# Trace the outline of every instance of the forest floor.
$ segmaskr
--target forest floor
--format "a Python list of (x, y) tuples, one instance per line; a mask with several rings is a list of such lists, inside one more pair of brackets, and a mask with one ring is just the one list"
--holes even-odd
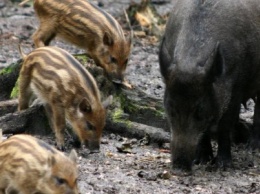
[[(81, 154), (81, 149), (78, 150), (79, 154), (79, 159), (78, 163), (79, 169), (79, 186), (81, 193), (86, 194), (112, 193), (119, 194), (129, 193), (133, 194), (137, 193), (148, 194), (158, 193), (162, 194), (175, 193), (206, 193), (211, 194), (230, 193), (251, 193), (260, 194), (260, 153), (247, 150), (246, 145), (232, 145), (233, 168), (223, 170), (214, 168), (211, 164), (194, 166), (193, 176), (177, 176), (171, 173), (170, 168), (170, 158), (169, 147), (166, 143), (166, 148), (162, 148), (155, 144), (145, 144), (143, 139), (135, 139), (121, 136), (105, 131), (102, 141), (100, 153), (91, 154), (87, 155)], [(12, 3), (8, 0), (0, 0), (0, 68), (17, 61), (20, 57), (18, 51), (18, 43), (22, 43), (25, 52), (31, 51), (33, 47), (31, 36), (38, 26), (38, 22), (32, 7), (19, 7), (17, 3)], [(136, 87), (140, 88), (148, 94), (158, 98), (163, 98), (164, 86), (159, 70), (158, 55), (158, 50), (159, 41), (150, 36), (135, 37), (132, 52), (126, 72), (126, 79)], [(138, 2), (140, 1), (122, 0), (110, 0), (106, 1), (102, 1), (103, 5), (102, 7), (120, 21), (123, 16), (123, 9), (128, 7), (131, 2)], [(58, 39), (56, 39), (52, 44), (63, 48), (74, 54), (85, 52)], [(155, 6), (159, 14), (163, 15), (169, 13), (172, 7), (171, 2), (163, 4), (156, 4)], [(253, 110), (250, 106), (248, 110), (241, 111), (241, 116), (249, 122), (252, 122)], [(121, 152), (116, 148), (125, 142), (130, 142), (132, 148), (128, 153)], [(54, 137), (51, 135), (46, 137), (40, 137), (54, 146)], [(214, 151), (218, 146), (213, 143)]]

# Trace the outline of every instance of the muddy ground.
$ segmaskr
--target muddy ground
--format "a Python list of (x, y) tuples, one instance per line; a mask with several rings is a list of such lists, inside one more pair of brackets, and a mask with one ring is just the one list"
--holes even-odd
[[(162, 194), (175, 193), (251, 193), (260, 194), (260, 153), (247, 150), (245, 145), (233, 145), (232, 151), (234, 166), (232, 169), (223, 170), (217, 169), (210, 165), (195, 166), (193, 175), (185, 177), (176, 176), (170, 173), (170, 156), (168, 148), (164, 149), (155, 144), (145, 145), (143, 140), (135, 139), (131, 139), (114, 134), (105, 131), (101, 147), (101, 152), (97, 154), (85, 155), (81, 153), (81, 149), (78, 150), (79, 154), (79, 186), (81, 193), (112, 193), (142, 193), (147, 194), (158, 193)], [(21, 8), (7, 0), (0, 0), (0, 68), (15, 62), (20, 58), (18, 53), (17, 46), (20, 41), (23, 45), (25, 52), (29, 52), (32, 48), (32, 42), (30, 37), (37, 27), (38, 23), (31, 6)], [(134, 46), (127, 70), (126, 74), (126, 78), (134, 85), (141, 88), (149, 94), (162, 99), (164, 87), (159, 70), (158, 59), (157, 55), (159, 41), (154, 42), (152, 37), (147, 36), (142, 38), (135, 36)], [(106, 1), (102, 1), (104, 9), (111, 13), (120, 21), (122, 16), (122, 8), (127, 8), (130, 2), (138, 2), (140, 1), (122, 0), (110, 0)], [(73, 53), (83, 53), (84, 51), (78, 49), (57, 39), (51, 43), (57, 45)], [(165, 14), (169, 12), (171, 8), (171, 2), (164, 4), (155, 4), (156, 8), (160, 14)], [(133, 148), (127, 153), (120, 153), (116, 147), (126, 141), (130, 142)], [(252, 107), (251, 104), (249, 110), (242, 110), (241, 117), (252, 123)], [(54, 146), (54, 140), (53, 135), (46, 137), (40, 137)], [(216, 148), (214, 142), (212, 147)], [(91, 2), (98, 3), (96, 0)]]

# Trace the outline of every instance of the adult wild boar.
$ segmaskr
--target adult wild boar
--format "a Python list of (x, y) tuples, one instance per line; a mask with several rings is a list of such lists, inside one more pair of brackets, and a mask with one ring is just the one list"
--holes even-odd
[[(176, 0), (168, 22), (166, 28), (165, 34), (162, 41), (159, 54), (159, 58), (161, 73), (165, 81), (166, 88), (164, 99), (165, 107), (170, 125), (172, 134), (171, 145), (171, 151), (172, 167), (178, 170), (191, 171), (193, 162), (200, 163), (206, 162), (213, 158), (210, 136), (212, 131), (217, 132), (218, 149), (216, 159), (217, 164), (221, 167), (226, 167), (231, 164), (230, 137), (230, 133), (239, 117), (240, 108), (240, 104), (258, 96), (260, 91), (260, 4), (259, 0), (244, 0), (240, 1), (234, 0)], [(255, 110), (254, 123), (252, 137), (250, 143), (253, 148), (260, 148), (260, 135), (259, 124), (260, 105), (257, 100)]]

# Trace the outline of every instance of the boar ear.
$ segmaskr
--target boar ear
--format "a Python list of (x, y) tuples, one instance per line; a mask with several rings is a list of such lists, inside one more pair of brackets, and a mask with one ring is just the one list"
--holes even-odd
[(209, 75), (210, 79), (212, 79), (213, 82), (219, 77), (225, 74), (225, 61), (223, 56), (223, 52), (221, 48), (219, 41), (216, 45), (212, 54), (212, 61), (213, 59), (211, 66)]
[(107, 108), (111, 103), (112, 105), (113, 97), (111, 94), (106, 100), (102, 102), (104, 108)]
[(171, 72), (171, 69), (175, 68), (175, 64), (172, 63), (172, 58), (165, 43), (165, 38), (164, 36), (160, 45), (159, 57), (160, 69), (161, 73), (166, 80), (168, 76)]
[(110, 36), (106, 31), (103, 38), (103, 43), (108, 46), (112, 46), (114, 43), (114, 41), (112, 37), (111, 38), (111, 34)]
[(91, 106), (88, 99), (87, 98), (83, 98), (79, 104), (79, 110), (82, 112), (86, 113), (90, 113), (92, 110)]
[(78, 157), (76, 152), (75, 149), (72, 149), (69, 155), (70, 160), (74, 162), (75, 164), (77, 161), (77, 157)]

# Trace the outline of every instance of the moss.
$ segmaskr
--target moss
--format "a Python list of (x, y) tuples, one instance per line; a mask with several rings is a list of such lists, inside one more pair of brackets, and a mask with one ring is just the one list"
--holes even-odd
[(164, 117), (165, 113), (164, 109), (163, 108), (159, 108), (154, 110), (156, 116), (163, 117)]
[(89, 58), (86, 54), (74, 54), (73, 56), (82, 64), (86, 64), (88, 62)]
[(128, 110), (130, 113), (134, 113), (138, 111), (138, 109), (137, 105), (132, 104), (127, 98), (126, 100), (126, 97), (122, 94), (121, 93), (118, 97), (117, 102), (118, 100), (121, 104), (121, 108), (124, 110)]
[(18, 97), (19, 93), (18, 81), (19, 79), (16, 81), (16, 83), (12, 90), (10, 97), (11, 98), (13, 99)]
[(116, 108), (118, 109), (114, 109), (116, 110), (114, 111), (112, 116), (113, 118), (113, 120), (117, 120), (121, 119), (123, 114), (123, 110), (119, 108)]
[(127, 127), (131, 127), (131, 121), (124, 119), (124, 113), (122, 109), (119, 108), (115, 109), (112, 113), (112, 118), (113, 122), (120, 123), (124, 123)]
[(19, 70), (21, 66), (22, 61), (21, 59), (19, 60), (18, 61), (13, 63), (6, 67), (2, 69), (0, 69), (0, 75), (4, 75), (13, 73), (13, 72), (17, 71), (17, 69)]
[(151, 108), (151, 107), (143, 105), (140, 105), (132, 103), (131, 102), (130, 100), (127, 100), (125, 96), (121, 94), (120, 96), (119, 94), (119, 99), (117, 100), (120, 100), (122, 109), (127, 111), (128, 112), (132, 114), (143, 112), (149, 112), (153, 114), (158, 117), (163, 117), (164, 115), (164, 110), (162, 108), (160, 109)]
[(14, 66), (11, 65), (7, 67), (0, 70), (0, 75), (4, 75), (12, 73), (14, 69)]

